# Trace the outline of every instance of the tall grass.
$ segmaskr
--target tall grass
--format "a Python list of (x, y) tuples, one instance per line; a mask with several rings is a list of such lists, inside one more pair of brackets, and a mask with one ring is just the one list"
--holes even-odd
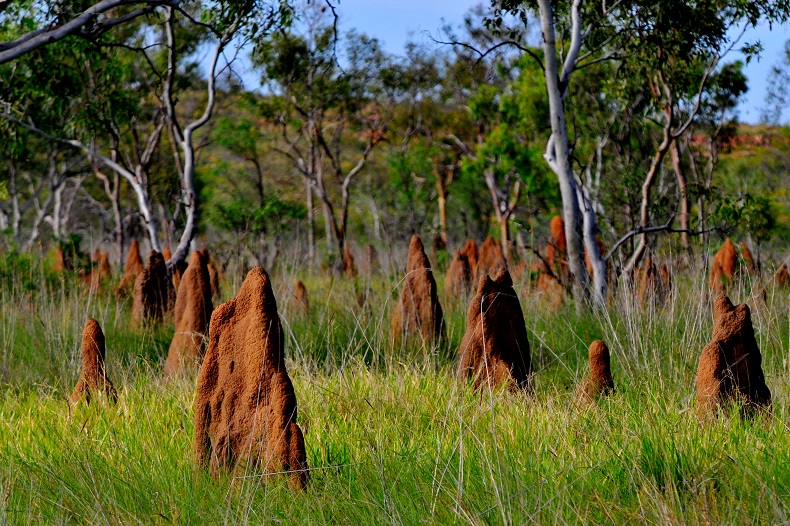
[[(690, 412), (698, 355), (712, 332), (712, 312), (702, 272), (676, 277), (672, 294), (645, 307), (635, 304), (631, 291), (615, 290), (607, 313), (577, 313), (570, 304), (554, 312), (548, 301), (521, 283), (517, 287), (526, 319), (535, 371), (533, 398), (501, 392), (474, 393), (456, 382), (457, 348), (464, 331), (466, 301), (445, 302), (448, 345), (440, 347), (417, 343), (391, 347), (388, 322), (397, 299), (400, 275), (350, 279), (303, 275), (311, 300), (310, 316), (301, 316), (289, 291), (297, 274), (284, 269), (272, 276), (287, 340), (288, 369), (295, 385), (312, 474), (308, 490), (294, 494), (280, 478), (250, 471), (226, 473), (216, 480), (195, 467), (192, 456), (194, 378), (165, 380), (160, 370), (174, 329), (168, 326), (138, 332), (128, 326), (130, 304), (105, 293), (89, 294), (73, 276), (51, 276), (34, 264), (26, 277), (7, 278), (0, 293), (0, 523), (180, 524), (315, 523), (371, 524), (460, 523), (482, 524), (651, 523), (778, 523), (790, 521), (790, 436), (787, 425), (790, 322), (788, 292), (766, 288), (765, 302), (751, 302), (767, 380), (775, 398), (773, 417), (743, 420), (738, 412), (701, 427)], [(79, 338), (87, 315), (99, 319), (107, 338), (108, 373), (120, 392), (117, 406), (101, 403), (69, 409), (66, 399), (79, 373)], [(587, 373), (586, 348), (595, 338), (605, 339), (611, 350), (616, 393), (599, 404), (583, 408), (573, 404), (573, 386)], [(745, 281), (732, 294), (733, 301), (749, 300), (753, 286)], [(228, 276), (224, 297), (232, 297), (242, 277)]]

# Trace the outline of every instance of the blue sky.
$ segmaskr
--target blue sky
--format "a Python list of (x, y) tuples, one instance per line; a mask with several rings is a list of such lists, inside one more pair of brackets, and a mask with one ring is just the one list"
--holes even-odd
[[(341, 29), (355, 28), (382, 41), (389, 52), (400, 53), (411, 32), (413, 40), (431, 42), (424, 32), (436, 35), (443, 19), (455, 25), (461, 22), (465, 13), (480, 0), (339, 0), (339, 8), (341, 15)], [(766, 91), (766, 78), (772, 66), (778, 62), (785, 43), (790, 37), (790, 27), (774, 27), (772, 31), (765, 26), (749, 32), (743, 37), (742, 42), (753, 42), (759, 39), (765, 48), (759, 61), (754, 59), (745, 69), (749, 82), (749, 90), (739, 109), (741, 121), (752, 123), (758, 122)], [(739, 58), (737, 53), (731, 53), (729, 61)]]

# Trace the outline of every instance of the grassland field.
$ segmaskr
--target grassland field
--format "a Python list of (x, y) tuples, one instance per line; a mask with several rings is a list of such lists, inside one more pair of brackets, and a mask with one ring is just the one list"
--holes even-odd
[[(752, 285), (746, 277), (729, 293), (734, 302), (750, 301), (767, 383), (774, 396), (773, 414), (745, 420), (736, 407), (714, 422), (700, 426), (692, 410), (697, 359), (712, 330), (712, 308), (703, 270), (676, 276), (672, 294), (644, 307), (636, 304), (634, 291), (617, 288), (606, 312), (577, 312), (569, 301), (555, 312), (546, 300), (519, 282), (516, 286), (525, 315), (534, 367), (534, 398), (502, 391), (475, 392), (456, 381), (457, 349), (465, 328), (466, 299), (452, 302), (443, 296), (443, 275), (437, 276), (447, 327), (447, 346), (412, 344), (394, 349), (389, 340), (389, 319), (397, 299), (401, 275), (351, 279), (301, 275), (310, 296), (310, 316), (300, 314), (289, 292), (297, 273), (284, 269), (271, 273), (286, 340), (287, 366), (296, 391), (312, 477), (306, 492), (293, 492), (282, 478), (244, 467), (214, 479), (192, 459), (194, 376), (172, 381), (163, 377), (162, 366), (174, 329), (171, 322), (141, 331), (129, 327), (131, 300), (119, 300), (109, 291), (90, 293), (74, 274), (49, 275), (41, 261), (32, 260), (0, 275), (0, 524), (773, 524), (790, 522), (790, 316), (789, 292), (767, 287), (764, 305), (750, 296)], [(71, 408), (66, 401), (79, 374), (80, 333), (88, 315), (100, 320), (107, 339), (107, 370), (120, 395), (116, 407), (105, 401)], [(587, 408), (573, 404), (574, 387), (587, 373), (587, 345), (600, 337), (610, 346), (616, 393)], [(242, 275), (225, 275), (222, 301), (230, 299), (241, 284)]]

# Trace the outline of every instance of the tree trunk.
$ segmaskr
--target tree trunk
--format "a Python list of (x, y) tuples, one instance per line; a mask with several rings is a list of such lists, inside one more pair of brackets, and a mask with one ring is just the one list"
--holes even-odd
[[(680, 210), (679, 219), (680, 229), (689, 230), (690, 222), (690, 210), (686, 176), (682, 165), (680, 148), (678, 139), (674, 139), (670, 152), (673, 166), (676, 176), (679, 194), (679, 206)], [(682, 256), (685, 265), (690, 262), (690, 236), (688, 232), (681, 232), (681, 245), (683, 252)]]
[(307, 220), (308, 257), (309, 265), (311, 269), (315, 269), (315, 228), (314, 207), (312, 185), (309, 180), (305, 182), (306, 192)]
[(446, 208), (447, 190), (445, 180), (441, 175), (441, 174), (437, 169), (438, 208), (440, 227), (440, 234), (446, 247), (448, 244), (448, 238), (447, 219)]
[(605, 308), (608, 288), (606, 262), (603, 256), (600, 252), (597, 241), (597, 220), (595, 211), (595, 207), (586, 194), (583, 188), (578, 188), (578, 197), (583, 216), (583, 226), (584, 240), (586, 252), (593, 270), (593, 292), (592, 297), (594, 306), (601, 309)]
[[(550, 0), (539, 0), (539, 6), (545, 61), (544, 71), (549, 101), (550, 117), (552, 134), (546, 152), (546, 157), (559, 182), (563, 206), (563, 215), (566, 237), (568, 261), (571, 273), (572, 288), (577, 309), (581, 309), (589, 296), (587, 271), (583, 258), (583, 249), (580, 229), (582, 221), (576, 193), (576, 186), (571, 167), (563, 95), (564, 87), (560, 88), (560, 74), (557, 53), (553, 13)], [(574, 20), (574, 26), (578, 26), (578, 20)], [(579, 27), (574, 27), (574, 31), (580, 31)], [(580, 48), (580, 43), (576, 41), (576, 46)], [(569, 55), (574, 51), (568, 50)]]

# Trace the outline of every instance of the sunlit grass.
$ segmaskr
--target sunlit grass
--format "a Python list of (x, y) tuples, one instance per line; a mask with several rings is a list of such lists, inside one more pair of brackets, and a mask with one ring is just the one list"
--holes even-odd
[[(0, 522), (19, 523), (294, 523), (395, 524), (436, 523), (508, 524), (623, 523), (780, 523), (790, 520), (790, 434), (788, 430), (788, 293), (768, 289), (766, 306), (752, 309), (768, 382), (775, 398), (773, 417), (744, 420), (737, 413), (701, 427), (690, 411), (698, 355), (710, 335), (712, 317), (702, 275), (678, 278), (672, 297), (642, 309), (625, 290), (616, 291), (608, 314), (576, 313), (570, 304), (555, 312), (536, 294), (519, 287), (536, 370), (534, 398), (500, 392), (475, 393), (456, 382), (456, 347), (463, 333), (466, 304), (446, 305), (448, 345), (445, 349), (416, 344), (393, 349), (389, 345), (389, 316), (397, 299), (398, 277), (352, 280), (302, 275), (310, 295), (311, 314), (303, 317), (287, 294), (296, 275), (283, 270), (272, 277), (287, 337), (286, 353), (299, 404), (299, 421), (304, 431), (312, 480), (306, 492), (293, 493), (281, 479), (249, 471), (231, 472), (216, 480), (194, 466), (192, 455), (194, 377), (171, 381), (160, 374), (173, 328), (139, 331), (129, 328), (129, 301), (119, 302), (109, 294), (90, 295), (74, 281), (41, 280), (35, 290), (13, 282), (2, 289), (0, 341)], [(108, 373), (120, 393), (117, 407), (104, 402), (70, 409), (66, 399), (78, 375), (80, 333), (87, 315), (99, 319), (107, 336)], [(586, 372), (586, 346), (596, 337), (606, 340), (611, 350), (616, 393), (592, 408), (573, 405), (573, 386)], [(748, 299), (749, 285), (733, 292), (734, 300)], [(225, 284), (224, 299), (232, 297), (234, 279)]]

